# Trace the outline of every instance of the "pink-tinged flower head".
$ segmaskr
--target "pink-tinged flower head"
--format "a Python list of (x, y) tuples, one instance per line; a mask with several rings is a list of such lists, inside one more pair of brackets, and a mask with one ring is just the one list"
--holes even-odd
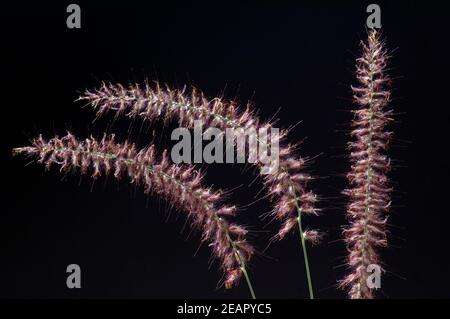
[(139, 184), (145, 188), (145, 192), (160, 196), (182, 211), (186, 212), (194, 225), (202, 231), (202, 240), (209, 243), (214, 256), (220, 260), (221, 267), (224, 272), (224, 284), (227, 289), (236, 285), (254, 252), (252, 247), (246, 240), (247, 230), (243, 227), (227, 220), (236, 214), (236, 208), (232, 206), (225, 206), (220, 203), (223, 193), (201, 186), (202, 174), (190, 166), (182, 166), (171, 163), (165, 151), (160, 158), (156, 154), (154, 146), (138, 150), (134, 144), (128, 142), (116, 143), (113, 135), (105, 136), (100, 140), (90, 138), (80, 141), (70, 133), (61, 138), (55, 137), (47, 141), (40, 136), (32, 141), (32, 145), (14, 149), (13, 154), (21, 153), (38, 158), (38, 162), (49, 168), (53, 165), (59, 166), (61, 172), (78, 171), (83, 174), (91, 171), (93, 179), (101, 175), (113, 174), (118, 179), (124, 176), (128, 176), (132, 183)]
[(347, 209), (347, 214), (350, 224), (343, 232), (349, 253), (348, 260), (350, 274), (341, 281), (342, 286), (348, 287), (350, 298), (373, 298), (373, 293), (367, 284), (368, 277), (371, 273), (366, 271), (369, 265), (380, 263), (378, 248), (387, 246), (386, 235), (386, 215), (389, 211), (391, 190), (387, 174), (390, 169), (390, 159), (385, 155), (392, 133), (385, 130), (391, 119), (392, 111), (385, 109), (390, 101), (390, 93), (386, 88), (390, 80), (385, 73), (388, 56), (378, 31), (372, 29), (369, 33), (367, 42), (362, 44), (362, 56), (356, 60), (356, 75), (359, 83), (358, 87), (352, 87), (355, 103), (358, 107), (354, 112), (351, 136), (353, 140), (347, 145), (350, 151), (351, 169), (347, 176), (349, 187), (344, 192), (350, 199)]

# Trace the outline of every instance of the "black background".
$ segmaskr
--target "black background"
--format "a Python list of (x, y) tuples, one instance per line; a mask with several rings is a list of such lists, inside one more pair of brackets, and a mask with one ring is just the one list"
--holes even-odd
[[(345, 275), (345, 247), (340, 238), (341, 227), (345, 224), (345, 198), (339, 194), (345, 186), (344, 174), (348, 168), (345, 146), (352, 105), (349, 85), (354, 82), (354, 60), (358, 53), (358, 42), (365, 37), (366, 2), (254, 3), (241, 4), (213, 1), (202, 3), (110, 2), (81, 2), (82, 28), (69, 30), (66, 26), (68, 0), (55, 2), (3, 6), (2, 33), (4, 82), (2, 93), (2, 207), (0, 227), (0, 297), (15, 298), (248, 298), (249, 294), (244, 281), (233, 290), (215, 289), (220, 276), (216, 261), (209, 268), (210, 250), (203, 244), (194, 256), (200, 243), (198, 233), (189, 235), (189, 227), (183, 228), (185, 215), (172, 210), (164, 203), (123, 182), (102, 178), (93, 185), (89, 178), (70, 175), (63, 179), (56, 168), (45, 174), (43, 167), (11, 156), (11, 148), (29, 143), (29, 139), (42, 132), (46, 138), (70, 130), (81, 138), (91, 135), (100, 136), (103, 131), (114, 132), (122, 139), (129, 137), (143, 146), (154, 136), (160, 149), (170, 147), (170, 126), (133, 124), (130, 132), (128, 121), (112, 122), (110, 118), (102, 118), (93, 123), (94, 112), (73, 101), (83, 89), (97, 87), (102, 80), (127, 83), (146, 79), (159, 80), (176, 87), (194, 84), (211, 97), (219, 95), (242, 102), (253, 101), (262, 119), (269, 119), (281, 107), (277, 117), (284, 128), (302, 121), (289, 135), (292, 142), (305, 139), (300, 152), (302, 156), (317, 157), (309, 168), (316, 177), (313, 187), (321, 199), (322, 216), (305, 219), (305, 224), (328, 233), (322, 245), (309, 249), (313, 280), (317, 298), (345, 298), (345, 292), (336, 288), (336, 281)], [(441, 2), (378, 2), (382, 9), (382, 25), (389, 48), (394, 50), (390, 71), (394, 81), (392, 106), (396, 110), (395, 139), (390, 153), (396, 169), (391, 174), (395, 189), (390, 228), (390, 247), (381, 253), (387, 272), (382, 278), (381, 298), (441, 298), (450, 296), (448, 223), (444, 219), (448, 213), (448, 83), (448, 20)], [(250, 273), (257, 296), (267, 298), (306, 298), (307, 290), (298, 236), (294, 234), (263, 251), (278, 225), (261, 221), (257, 216), (270, 210), (269, 200), (261, 200), (242, 211), (238, 220), (253, 229), (251, 240), (260, 252), (251, 263)], [(260, 179), (248, 187), (256, 175), (250, 167), (224, 164), (207, 166), (206, 182), (218, 188), (234, 189), (228, 200), (243, 207), (253, 202), (262, 185)], [(82, 271), (82, 290), (66, 288), (66, 266), (72, 263), (80, 264)]]

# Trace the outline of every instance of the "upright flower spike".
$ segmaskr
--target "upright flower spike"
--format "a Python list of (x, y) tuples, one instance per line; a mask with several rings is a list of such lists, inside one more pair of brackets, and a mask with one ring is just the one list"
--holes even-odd
[(127, 141), (121, 144), (114, 141), (114, 135), (105, 136), (100, 140), (90, 138), (80, 141), (70, 133), (61, 138), (55, 137), (47, 141), (40, 136), (34, 139), (31, 146), (15, 148), (12, 153), (38, 157), (38, 162), (44, 164), (48, 168), (54, 164), (59, 165), (61, 172), (78, 171), (82, 174), (92, 171), (92, 178), (111, 173), (118, 179), (127, 174), (132, 183), (143, 185), (146, 193), (152, 193), (160, 196), (181, 210), (186, 212), (195, 226), (202, 230), (202, 240), (209, 243), (214, 256), (220, 260), (221, 267), (224, 272), (224, 284), (227, 289), (236, 285), (243, 273), (247, 281), (253, 298), (255, 297), (246, 269), (247, 265), (253, 254), (253, 247), (246, 241), (247, 230), (241, 226), (227, 220), (236, 214), (236, 207), (220, 205), (223, 193), (201, 186), (202, 174), (191, 167), (171, 164), (165, 152), (158, 160), (153, 145), (138, 151), (135, 146)]
[[(192, 128), (196, 120), (201, 120), (207, 128), (216, 127), (224, 131), (228, 128), (259, 131), (263, 127), (270, 129), (271, 123), (261, 123), (252, 110), (250, 105), (241, 111), (233, 101), (226, 101), (220, 98), (208, 99), (203, 94), (194, 88), (188, 93), (184, 90), (173, 90), (168, 87), (163, 88), (157, 83), (153, 88), (146, 83), (144, 87), (136, 84), (125, 87), (120, 84), (103, 84), (100, 88), (92, 91), (87, 90), (79, 99), (88, 103), (100, 115), (110, 111), (114, 112), (115, 116), (125, 116), (131, 118), (139, 117), (145, 120), (152, 121), (157, 118), (161, 118), (165, 120), (176, 118), (181, 126)], [(279, 135), (279, 167), (268, 174), (263, 173), (264, 164), (257, 159), (256, 164), (260, 170), (267, 191), (274, 203), (273, 216), (281, 222), (281, 226), (275, 238), (281, 240), (297, 225), (299, 229), (304, 257), (310, 296), (313, 299), (313, 293), (306, 248), (305, 240), (309, 240), (313, 243), (317, 243), (319, 236), (310, 236), (318, 232), (311, 232), (305, 233), (302, 228), (302, 215), (317, 215), (318, 209), (314, 207), (317, 199), (315, 194), (308, 189), (308, 184), (312, 177), (305, 172), (306, 160), (296, 156), (295, 147), (286, 142), (287, 130), (282, 130)]]
[(372, 264), (380, 265), (378, 249), (387, 245), (386, 234), (386, 223), (390, 205), (390, 195), (391, 191), (387, 174), (390, 169), (390, 161), (386, 154), (392, 133), (386, 130), (386, 126), (391, 122), (392, 110), (387, 109), (390, 99), (390, 92), (386, 89), (390, 79), (385, 73), (388, 56), (379, 32), (374, 29), (369, 32), (367, 43), (362, 42), (362, 56), (356, 60), (356, 74), (359, 85), (352, 88), (354, 95), (354, 102), (358, 107), (354, 112), (351, 135), (354, 140), (347, 144), (350, 151), (351, 171), (346, 175), (350, 186), (344, 192), (350, 199), (347, 209), (347, 216), (350, 223), (343, 233), (349, 254), (348, 261), (350, 272), (341, 282), (341, 286), (349, 288), (349, 297), (353, 299), (366, 298), (373, 298), (373, 293), (367, 284), (368, 276), (367, 267)]

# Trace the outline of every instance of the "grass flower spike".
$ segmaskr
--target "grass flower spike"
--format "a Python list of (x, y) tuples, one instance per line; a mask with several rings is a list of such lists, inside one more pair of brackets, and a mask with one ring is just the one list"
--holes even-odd
[(390, 159), (385, 155), (392, 134), (386, 130), (386, 126), (391, 122), (392, 111), (386, 109), (390, 101), (390, 92), (386, 89), (390, 80), (385, 73), (388, 56), (379, 32), (373, 29), (369, 33), (367, 42), (362, 44), (362, 56), (356, 60), (356, 73), (359, 85), (352, 88), (354, 95), (354, 101), (358, 108), (353, 111), (354, 115), (351, 134), (353, 141), (348, 144), (350, 152), (351, 170), (347, 175), (350, 187), (343, 192), (350, 198), (347, 210), (347, 214), (350, 224), (344, 231), (344, 236), (349, 254), (348, 263), (351, 272), (341, 282), (342, 286), (349, 288), (349, 298), (373, 298), (373, 292), (367, 285), (367, 279), (370, 274), (366, 271), (368, 266), (372, 264), (381, 264), (378, 249), (387, 245), (386, 234), (386, 216), (389, 211), (391, 190), (387, 174), (390, 169)]
[[(136, 84), (125, 87), (119, 84), (104, 84), (98, 89), (86, 92), (79, 99), (91, 105), (98, 115), (111, 111), (117, 116), (122, 115), (131, 118), (139, 117), (149, 121), (159, 118), (166, 120), (173, 118), (177, 119), (180, 126), (193, 127), (195, 121), (200, 120), (204, 123), (205, 127), (216, 127), (224, 131), (229, 128), (248, 130), (253, 129), (257, 132), (261, 127), (271, 128), (271, 123), (260, 123), (249, 105), (241, 111), (234, 102), (216, 98), (209, 100), (200, 92), (194, 88), (189, 93), (184, 90), (173, 90), (167, 87), (163, 88), (157, 83), (153, 88), (146, 83), (144, 87)], [(318, 210), (315, 207), (316, 195), (308, 190), (308, 184), (312, 177), (304, 171), (307, 160), (298, 157), (295, 152), (296, 146), (288, 144), (286, 140), (287, 130), (282, 130), (279, 135), (279, 168), (268, 174), (261, 173), (266, 188), (274, 203), (273, 217), (279, 220), (282, 224), (275, 238), (282, 239), (297, 226), (299, 228), (307, 275), (310, 297), (313, 298), (313, 293), (305, 241), (310, 239), (312, 243), (317, 243), (319, 237), (316, 231), (304, 232), (302, 228), (302, 217), (307, 214), (317, 214)], [(256, 164), (262, 173), (263, 163), (256, 160)]]
[(100, 140), (90, 138), (80, 141), (70, 133), (61, 138), (55, 137), (47, 141), (40, 137), (34, 139), (31, 146), (15, 148), (13, 154), (22, 154), (38, 157), (38, 162), (44, 164), (48, 168), (55, 164), (60, 166), (61, 172), (78, 171), (82, 174), (92, 171), (92, 178), (102, 175), (112, 174), (118, 179), (127, 174), (132, 183), (143, 185), (146, 193), (152, 193), (160, 196), (179, 209), (186, 212), (195, 226), (202, 230), (202, 240), (209, 243), (215, 257), (219, 259), (224, 273), (224, 284), (227, 289), (236, 285), (243, 273), (254, 298), (255, 296), (246, 269), (247, 265), (253, 254), (253, 249), (246, 239), (247, 230), (241, 226), (227, 220), (236, 214), (236, 208), (232, 206), (225, 206), (220, 204), (223, 193), (201, 186), (202, 174), (189, 166), (182, 166), (170, 163), (165, 151), (159, 160), (153, 146), (140, 150), (136, 149), (135, 145), (127, 142), (121, 144), (114, 141), (114, 135), (105, 136)]

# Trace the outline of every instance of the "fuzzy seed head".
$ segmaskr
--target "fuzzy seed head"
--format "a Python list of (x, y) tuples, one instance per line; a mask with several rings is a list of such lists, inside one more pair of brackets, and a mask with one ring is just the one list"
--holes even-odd
[(391, 202), (390, 197), (391, 190), (387, 174), (390, 169), (390, 161), (386, 154), (392, 133), (385, 130), (386, 126), (391, 122), (392, 111), (386, 109), (390, 100), (390, 93), (386, 88), (390, 81), (385, 73), (388, 56), (382, 40), (378, 31), (372, 30), (369, 34), (367, 42), (362, 44), (362, 56), (356, 60), (356, 75), (360, 85), (352, 88), (354, 95), (354, 102), (358, 107), (354, 112), (351, 135), (352, 141), (347, 145), (350, 152), (351, 169), (347, 176), (350, 187), (343, 192), (350, 198), (347, 208), (347, 216), (350, 224), (343, 232), (349, 254), (347, 261), (350, 272), (341, 282), (341, 286), (349, 288), (349, 298), (373, 298), (373, 292), (366, 284), (369, 274), (366, 270), (368, 265), (380, 263), (378, 249), (387, 245), (386, 222)]

